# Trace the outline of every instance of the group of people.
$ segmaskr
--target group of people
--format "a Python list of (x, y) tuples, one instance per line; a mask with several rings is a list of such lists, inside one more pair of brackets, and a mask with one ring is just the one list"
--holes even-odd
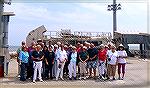
[[(115, 80), (115, 76), (117, 67), (118, 67), (118, 79), (120, 80), (124, 80), (126, 62), (127, 54), (123, 45), (121, 44), (116, 48), (114, 44), (110, 43), (106, 45), (100, 44), (102, 45), (97, 46), (97, 47), (92, 43), (85, 42), (84, 44), (78, 43), (74, 46), (67, 44), (62, 44), (61, 42), (57, 42), (57, 44), (52, 45), (48, 45), (48, 46), (42, 42), (43, 41), (39, 39), (36, 43), (32, 42), (31, 46), (27, 47), (25, 42), (23, 40), (22, 45), (17, 51), (18, 55), (18, 59), (17, 60), (19, 64), (19, 68), (18, 68), (21, 82), (27, 80), (25, 79), (30, 79), (35, 83), (38, 77), (39, 81), (43, 82), (43, 80), (51, 79), (60, 80), (58, 79), (64, 80), (64, 78), (68, 78), (70, 80), (75, 80), (79, 79), (80, 80), (89, 78), (90, 79), (92, 78), (97, 79), (97, 78), (101, 80), (108, 80), (110, 79)], [(77, 73), (78, 74), (80, 75), (78, 77)], [(97, 73), (98, 74), (98, 78), (97, 75)], [(97, 72), (98, 69), (98, 73)]]

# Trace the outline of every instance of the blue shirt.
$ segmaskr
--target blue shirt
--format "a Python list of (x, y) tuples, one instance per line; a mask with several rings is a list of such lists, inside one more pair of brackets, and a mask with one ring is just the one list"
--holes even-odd
[(22, 63), (28, 63), (29, 53), (27, 52), (21, 51), (19, 54), (19, 59), (20, 59)]
[(71, 55), (71, 62), (76, 62), (77, 58), (77, 52), (73, 53)]

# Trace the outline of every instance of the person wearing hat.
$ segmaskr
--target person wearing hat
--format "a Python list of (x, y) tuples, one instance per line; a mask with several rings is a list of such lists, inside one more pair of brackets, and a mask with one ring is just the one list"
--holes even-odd
[(77, 60), (77, 64), (76, 62), (78, 70), (77, 73), (80, 74), (80, 70), (79, 63), (80, 59), (79, 61), (79, 53), (82, 52), (83, 48), (83, 44), (77, 43), (80, 45), (76, 46), (77, 49), (76, 50), (78, 54)]
[(99, 75), (99, 79), (104, 79), (105, 78), (106, 66), (106, 64), (105, 66), (107, 55), (106, 57), (107, 51), (108, 50), (106, 50), (104, 45), (102, 43), (100, 46), (100, 50), (98, 52), (98, 67)]
[(77, 54), (76, 47), (74, 46), (72, 46), (72, 51), (69, 55), (68, 59), (69, 65), (68, 64), (69, 74), (69, 80), (72, 80), (72, 74), (73, 72), (74, 80), (76, 80), (76, 66), (77, 58)]
[(58, 45), (56, 43), (54, 46), (53, 52), (54, 50), (55, 55), (53, 68), (53, 76), (56, 77), (58, 67), (57, 69), (58, 66), (57, 65), (58, 54), (59, 48), (58, 50)]
[(59, 75), (62, 81), (63, 79), (64, 81), (63, 77), (63, 71), (65, 63), (67, 60), (67, 54), (65, 50), (64, 51), (64, 46), (65, 45), (61, 44), (61, 48), (58, 52), (57, 50), (58, 55), (57, 53), (58, 57), (57, 55), (57, 69), (56, 80), (58, 80)]
[[(64, 71), (63, 72), (64, 76), (68, 76), (69, 71), (68, 67), (69, 63), (68, 60), (66, 60), (64, 67)], [(70, 47), (68, 45), (64, 45), (64, 50), (65, 50), (67, 54), (67, 58), (68, 58), (69, 55), (71, 51), (70, 52)]]
[(37, 73), (38, 73), (38, 77), (41, 82), (43, 82), (41, 74), (42, 72), (42, 61), (44, 58), (44, 54), (41, 49), (42, 49), (41, 45), (37, 45), (35, 49), (35, 52), (34, 50), (32, 54), (33, 64), (34, 72), (33, 79), (33, 83), (35, 83), (37, 77)]
[[(126, 62), (127, 54), (125, 50), (125, 48), (121, 43), (118, 48), (118, 52), (117, 50), (119, 56), (117, 61), (118, 63), (118, 72), (119, 78), (118, 76), (119, 81), (121, 78), (123, 81), (125, 73), (125, 68)], [(121, 72), (121, 68), (122, 70), (122, 77), (120, 76)]]
[(42, 39), (38, 39), (37, 41), (37, 45), (39, 45), (43, 48), (44, 47), (44, 43), (43, 43)]
[(116, 50), (116, 48), (113, 44), (111, 47), (111, 50), (108, 52), (107, 53), (108, 58), (106, 59), (108, 59), (107, 64), (108, 62), (107, 73), (108, 75), (107, 79), (110, 79), (111, 76), (113, 81), (114, 79), (115, 81), (116, 67), (117, 63), (118, 53)]
[(85, 79), (86, 79), (86, 67), (87, 61), (89, 58), (88, 52), (87, 51), (87, 47), (83, 46), (83, 50), (79, 53), (79, 65), (80, 71), (80, 75), (79, 79), (81, 80), (82, 78)]
[(92, 76), (92, 69), (94, 74), (93, 78), (96, 79), (96, 70), (97, 66), (98, 54), (98, 50), (96, 49), (94, 44), (92, 43), (91, 42), (90, 47), (87, 51), (89, 55), (89, 60), (87, 62), (87, 67), (89, 70), (89, 74), (90, 72), (89, 77), (90, 79)]
[(57, 42), (58, 48), (58, 49), (62, 49), (61, 48), (62, 43), (61, 42)]

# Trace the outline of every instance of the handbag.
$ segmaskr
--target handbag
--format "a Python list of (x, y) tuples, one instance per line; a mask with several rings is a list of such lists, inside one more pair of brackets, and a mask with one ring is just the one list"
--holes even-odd
[(58, 68), (61, 68), (61, 64), (60, 65), (59, 63)]
[(108, 57), (108, 61), (111, 61), (111, 57), (113, 56), (113, 53), (109, 59)]

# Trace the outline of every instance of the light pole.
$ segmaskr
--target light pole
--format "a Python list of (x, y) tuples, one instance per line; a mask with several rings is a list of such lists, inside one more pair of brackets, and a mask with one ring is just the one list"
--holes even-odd
[(113, 4), (109, 5), (108, 4), (107, 10), (109, 11), (113, 11), (113, 39), (114, 37), (114, 32), (117, 31), (117, 22), (116, 18), (117, 20), (116, 16), (116, 12), (117, 10), (121, 10), (121, 4), (116, 4), (116, 0), (113, 0)]

